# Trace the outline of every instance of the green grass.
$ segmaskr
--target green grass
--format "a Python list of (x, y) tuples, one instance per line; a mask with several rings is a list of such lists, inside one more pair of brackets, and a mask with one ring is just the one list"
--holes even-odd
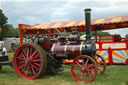
[[(86, 82), (76, 82), (73, 78), (70, 71), (70, 68), (64, 68), (64, 71), (59, 73), (56, 75), (46, 75), (39, 79), (33, 80), (24, 79), (19, 77), (14, 70), (14, 69), (8, 66), (4, 66), (2, 70), (1, 72), (0, 70), (0, 85), (128, 85), (128, 66), (126, 65), (115, 65), (111, 66), (107, 65), (107, 68), (104, 75), (102, 75), (98, 74), (96, 78), (93, 82), (90, 83)], [(10, 53), (9, 55), (11, 55)]]
[(8, 52), (7, 54), (8, 56), (10, 61), (12, 61), (14, 54), (14, 52)]
[(3, 67), (2, 71), (0, 71), (0, 85), (128, 85), (128, 70), (127, 65), (115, 65), (111, 66), (107, 66), (107, 68), (105, 74), (103, 75), (98, 74), (96, 78), (92, 83), (84, 82), (77, 82), (73, 79), (69, 68), (65, 68), (65, 70), (64, 71), (59, 73), (56, 75), (46, 75), (39, 79), (33, 80), (29, 80), (21, 78), (16, 74), (13, 68), (7, 66)]

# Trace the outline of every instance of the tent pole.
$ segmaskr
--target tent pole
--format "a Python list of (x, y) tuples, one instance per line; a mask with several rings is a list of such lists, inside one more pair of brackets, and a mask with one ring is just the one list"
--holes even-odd
[(96, 41), (97, 43), (97, 27), (95, 30), (95, 35)]

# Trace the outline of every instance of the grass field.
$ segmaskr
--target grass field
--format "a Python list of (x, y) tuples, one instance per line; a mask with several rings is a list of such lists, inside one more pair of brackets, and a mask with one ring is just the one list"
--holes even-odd
[[(59, 73), (56, 75), (46, 75), (39, 79), (33, 80), (29, 80), (20, 78), (15, 72), (14, 69), (8, 66), (4, 66), (2, 70), (1, 72), (0, 70), (0, 85), (128, 85), (128, 66), (126, 65), (117, 65), (109, 66), (108, 64), (106, 71), (104, 75), (102, 75), (98, 74), (96, 78), (93, 82), (90, 83), (86, 82), (76, 82), (73, 78), (72, 76), (69, 68), (64, 68), (64, 71)], [(10, 54), (8, 55), (13, 55), (11, 54)]]

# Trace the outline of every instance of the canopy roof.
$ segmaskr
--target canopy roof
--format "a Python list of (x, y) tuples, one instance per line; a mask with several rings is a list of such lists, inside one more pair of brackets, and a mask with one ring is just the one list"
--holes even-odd
[[(105, 30), (116, 29), (121, 28), (128, 27), (128, 15), (125, 15), (123, 16), (108, 17), (104, 18), (92, 19), (91, 22), (91, 29), (92, 31), (99, 30)], [(85, 20), (77, 20), (73, 21), (69, 21), (59, 22), (55, 22), (47, 24), (42, 24), (30, 25), (32, 26), (28, 25), (24, 25), (21, 29), (26, 30), (41, 30), (53, 28), (56, 28), (62, 31), (64, 30), (62, 29), (66, 29), (68, 31), (72, 31), (73, 28), (77, 28), (80, 32), (85, 31)]]

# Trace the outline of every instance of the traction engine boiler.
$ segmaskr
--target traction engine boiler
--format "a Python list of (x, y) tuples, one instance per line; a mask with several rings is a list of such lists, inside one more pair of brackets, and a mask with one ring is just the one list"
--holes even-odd
[[(95, 44), (91, 39), (91, 23), (90, 15), (91, 9), (85, 9), (85, 13), (86, 25), (85, 30), (86, 28), (86, 40), (81, 42), (80, 37), (80, 35), (77, 29), (73, 29), (71, 34), (69, 35), (68, 35), (61, 33), (58, 29), (54, 28), (51, 28), (57, 31), (59, 33), (55, 35), (51, 33), (50, 33), (49, 29), (45, 30), (40, 33), (36, 34), (35, 35), (33, 31), (33, 35), (29, 33), (30, 34), (25, 35), (25, 42), (21, 45), (19, 47), (16, 51), (14, 55), (14, 59), (13, 64), (14, 62), (14, 67), (18, 75), (27, 79), (33, 79), (38, 78), (46, 73), (50, 73), (55, 74), (63, 70), (62, 67), (62, 60), (67, 59), (74, 59), (71, 65), (71, 72), (74, 79), (78, 81), (86, 81), (90, 82), (95, 79), (97, 72), (98, 69), (97, 64), (102, 64), (102, 70), (100, 70), (100, 73), (103, 74), (106, 68), (104, 59), (99, 55), (96, 54), (96, 48)], [(101, 62), (99, 63), (96, 58), (101, 58)]]

